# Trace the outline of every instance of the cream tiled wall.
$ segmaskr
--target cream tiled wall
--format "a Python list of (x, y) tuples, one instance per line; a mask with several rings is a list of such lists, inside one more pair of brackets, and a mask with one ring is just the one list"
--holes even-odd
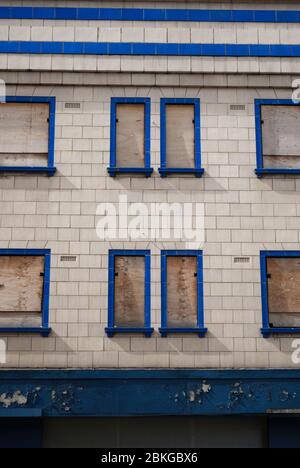
[[(55, 161), (58, 171), (53, 178), (25, 175), (0, 177), (0, 248), (52, 248), (50, 321), (53, 331), (49, 338), (33, 336), (7, 336), (8, 358), (7, 367), (211, 367), (291, 367), (291, 338), (277, 338), (263, 339), (260, 334), (261, 320), (259, 253), (261, 249), (299, 249), (300, 180), (292, 177), (257, 179), (254, 173), (256, 162), (253, 102), (255, 98), (290, 98), (291, 89), (246, 87), (169, 87), (49, 86), (9, 85), (9, 95), (57, 96)], [(161, 338), (157, 331), (160, 321), (160, 248), (186, 248), (184, 243), (158, 243), (102, 242), (96, 235), (96, 207), (103, 201), (117, 202), (120, 194), (127, 194), (129, 201), (160, 202), (192, 201), (205, 204), (205, 241), (204, 245), (205, 319), (209, 332), (205, 339), (186, 336)], [(151, 339), (135, 336), (107, 338), (104, 331), (107, 321), (107, 253), (109, 248), (150, 248), (152, 252), (152, 321), (156, 331)], [(109, 158), (110, 99), (114, 96), (122, 97), (148, 96), (152, 102), (152, 163), (156, 173), (149, 179), (130, 177), (112, 179), (106, 174)], [(159, 165), (159, 105), (160, 97), (199, 97), (201, 101), (201, 133), (203, 166), (206, 172), (203, 179), (177, 178), (161, 179), (157, 173)], [(242, 266), (233, 263), (234, 256), (250, 256), (250, 263)], [(81, 109), (65, 109), (65, 102), (81, 102)], [(60, 255), (76, 255), (76, 262), (60, 262)], [(230, 104), (245, 104), (245, 111), (230, 110)]]
[[(177, 368), (249, 368), (292, 367), (291, 354), (293, 337), (262, 338), (260, 331), (262, 321), (260, 291), (259, 252), (266, 249), (300, 249), (300, 178), (291, 176), (257, 179), (254, 173), (256, 162), (254, 108), (254, 98), (291, 98), (292, 80), (300, 76), (300, 58), (214, 57), (172, 57), (68, 56), (0, 54), (0, 78), (6, 82), (8, 95), (31, 96), (55, 96), (57, 100), (55, 158), (57, 173), (53, 178), (27, 175), (0, 175), (0, 248), (52, 248), (50, 313), (51, 335), (47, 338), (28, 335), (0, 336), (7, 344), (8, 353), (6, 367), (37, 368), (168, 367)], [(129, 201), (158, 202), (197, 202), (205, 204), (204, 272), (205, 292), (205, 321), (209, 331), (205, 339), (189, 336), (160, 337), (157, 330), (160, 325), (160, 249), (185, 247), (184, 243), (157, 243), (103, 242), (96, 235), (96, 207), (103, 201), (118, 202), (119, 194), (127, 194)], [(0, 40), (117, 41), (198, 42), (299, 44), (298, 24), (237, 24), (175, 23), (96, 22), (0, 20)], [(107, 321), (107, 253), (110, 248), (149, 248), (152, 252), (152, 323), (156, 330), (152, 338), (129, 336), (107, 338), (104, 331)], [(131, 177), (111, 179), (106, 171), (109, 162), (110, 98), (123, 96), (152, 98), (152, 139), (151, 158), (155, 173), (151, 179)], [(177, 178), (161, 179), (158, 174), (160, 137), (159, 102), (161, 97), (199, 97), (201, 101), (201, 123), (202, 157), (205, 174), (203, 179)], [(5, 5), (134, 7), (163, 8), (220, 8), (299, 9), (297, 3), (242, 2), (220, 3), (170, 2), (20, 1), (6, 0)], [(250, 264), (234, 264), (235, 256), (250, 257)], [(60, 255), (76, 255), (76, 262), (61, 262)], [(65, 102), (80, 102), (80, 109), (65, 109)], [(230, 104), (245, 104), (245, 110), (231, 110)]]

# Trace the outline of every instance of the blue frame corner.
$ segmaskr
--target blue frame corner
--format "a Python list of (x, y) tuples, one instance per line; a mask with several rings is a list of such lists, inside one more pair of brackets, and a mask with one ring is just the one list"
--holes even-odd
[[(185, 98), (162, 98), (160, 104), (160, 123), (161, 143), (160, 147), (161, 153), (161, 166), (159, 170), (161, 177), (166, 177), (169, 175), (193, 175), (199, 178), (204, 174), (204, 170), (201, 166), (201, 134), (200, 111), (200, 99), (198, 98), (193, 99)], [(166, 106), (171, 104), (190, 105), (194, 105), (194, 120), (195, 142), (195, 168), (171, 168), (167, 166), (166, 147), (167, 143), (166, 138)]]
[(51, 328), (49, 326), (49, 310), (50, 288), (50, 280), (51, 258), (51, 249), (0, 249), (0, 256), (44, 256), (45, 261), (44, 266), (44, 281), (43, 288), (42, 305), (41, 312), (42, 322), (41, 327), (0, 327), (0, 334), (20, 333), (39, 334), (44, 337), (48, 337), (51, 332)]
[(274, 334), (300, 334), (300, 327), (271, 327), (269, 319), (269, 311), (268, 288), (268, 282), (267, 259), (270, 258), (300, 258), (300, 251), (261, 251), (260, 254), (261, 280), (262, 313), (263, 325), (261, 329), (261, 332), (265, 339)]
[(49, 176), (53, 176), (56, 171), (54, 164), (55, 131), (56, 97), (38, 97), (16, 96), (9, 96), (5, 98), (7, 103), (49, 103), (49, 126), (48, 149), (48, 162), (47, 166), (0, 166), (0, 174), (8, 172), (11, 173), (24, 173), (45, 174)]
[[(203, 252), (196, 250), (166, 250), (161, 252), (161, 319), (162, 325), (159, 331), (162, 337), (166, 337), (170, 334), (198, 334), (199, 337), (205, 337), (208, 330), (205, 328), (204, 319), (204, 301), (203, 278)], [(168, 327), (168, 315), (167, 292), (167, 258), (174, 256), (190, 256), (197, 257), (197, 282), (198, 304), (198, 309), (197, 326), (194, 328), (181, 328)]]
[[(151, 326), (151, 252), (148, 250), (109, 250), (109, 267), (108, 290), (108, 325), (105, 330), (108, 337), (113, 337), (117, 334), (143, 334), (148, 338), (150, 338), (155, 330)], [(145, 257), (145, 298), (144, 321), (144, 327), (140, 328), (127, 327), (121, 328), (115, 326), (115, 258), (118, 256), (141, 256)]]
[[(111, 98), (111, 117), (110, 140), (110, 165), (108, 169), (108, 173), (111, 177), (115, 177), (118, 175), (125, 175), (129, 174), (134, 175), (143, 175), (150, 178), (154, 170), (151, 167), (151, 98)], [(116, 150), (117, 124), (117, 106), (120, 104), (144, 104), (145, 108), (145, 146), (144, 150), (145, 164), (144, 168), (138, 168), (134, 167), (130, 168), (118, 167), (118, 164)]]
[(255, 172), (258, 177), (261, 178), (268, 175), (300, 175), (300, 159), (299, 162), (299, 169), (295, 168), (291, 169), (285, 168), (268, 168), (264, 166), (263, 148), (262, 125), (262, 113), (261, 109), (263, 105), (268, 105), (281, 106), (279, 105), (299, 106), (300, 102), (297, 103), (292, 100), (263, 99), (255, 99), (255, 116), (256, 138), (257, 165)]

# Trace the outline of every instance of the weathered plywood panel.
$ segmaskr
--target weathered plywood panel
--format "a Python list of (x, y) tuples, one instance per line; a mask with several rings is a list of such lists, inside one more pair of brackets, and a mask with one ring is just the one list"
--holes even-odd
[(264, 167), (267, 168), (278, 168), (291, 169), (295, 168), (299, 169), (300, 167), (300, 156), (264, 156)]
[(44, 272), (44, 257), (34, 256), (0, 256), (0, 312), (13, 313), (21, 312), (40, 313), (41, 309), (44, 277), (40, 274)]
[(168, 327), (197, 327), (197, 257), (167, 257), (167, 290), (168, 312)]
[(128, 168), (142, 168), (145, 164), (145, 108), (144, 104), (117, 104), (117, 128), (116, 147), (117, 167)]
[(300, 319), (300, 258), (269, 258), (267, 261), (268, 283), (269, 310), (270, 318), (270, 322), (275, 326), (298, 326)]
[(263, 145), (264, 167), (282, 167), (289, 168), (300, 167), (300, 106), (262, 106), (262, 129)]
[(119, 256), (115, 258), (115, 325), (119, 327), (144, 327), (145, 296), (145, 257)]
[(40, 313), (33, 313), (27, 312), (26, 314), (22, 313), (8, 312), (0, 312), (0, 327), (7, 327), (11, 328), (22, 327), (40, 327), (42, 324), (42, 317)]
[(184, 105), (168, 104), (166, 107), (166, 151), (167, 167), (172, 168), (195, 168), (195, 140), (194, 119), (195, 117), (193, 105)]
[(8, 103), (0, 105), (0, 152), (6, 154), (39, 154), (48, 153), (49, 113), (49, 105), (46, 103)]
[(29, 166), (47, 166), (48, 158), (48, 154), (8, 154), (0, 153), (0, 166), (16, 166), (20, 167)]

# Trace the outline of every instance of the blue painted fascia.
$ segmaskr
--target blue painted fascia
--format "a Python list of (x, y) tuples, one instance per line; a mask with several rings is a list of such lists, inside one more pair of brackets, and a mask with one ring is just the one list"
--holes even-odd
[(10, 41), (0, 41), (0, 54), (17, 54), (68, 55), (88, 55), (149, 56), (182, 56), (199, 57), (204, 56), (227, 57), (300, 57), (300, 45), (287, 45), (259, 44), (255, 45), (251, 44), (215, 44), (147, 43), (113, 43), (55, 42)]
[(0, 256), (44, 256), (44, 276), (43, 291), (41, 313), (41, 327), (0, 327), (0, 334), (12, 334), (16, 333), (21, 334), (39, 334), (44, 337), (48, 337), (51, 332), (51, 328), (49, 326), (49, 311), (50, 289), (50, 280), (51, 258), (51, 249), (0, 249)]
[(29, 19), (52, 20), (69, 20), (76, 21), (87, 20), (94, 21), (98, 20), (105, 21), (150, 21), (215, 22), (221, 22), (278, 23), (300, 23), (300, 10), (242, 10), (224, 9), (220, 10), (210, 9), (179, 9), (119, 8), (85, 8), (63, 7), (16, 7), (4, 6), (0, 8), (0, 19)]
[(286, 99), (255, 99), (255, 116), (256, 138), (256, 152), (257, 166), (255, 170), (255, 174), (260, 178), (265, 176), (288, 175), (300, 175), (300, 168), (269, 168), (264, 166), (263, 147), (262, 120), (262, 106), (266, 105), (267, 106), (299, 106), (300, 102), (296, 102), (292, 100)]
[(101, 369), (97, 370), (0, 370), (0, 394), (13, 395), (17, 391), (26, 397), (26, 404), (12, 403), (11, 407), (6, 409), (4, 403), (0, 403), (0, 412), (5, 409), (5, 417), (15, 417), (16, 411), (42, 412), (43, 417), (93, 417), (166, 415), (171, 416), (200, 415), (261, 415), (276, 411), (291, 411), (300, 409), (300, 369), (254, 370), (173, 370), (112, 370)]
[[(120, 98), (116, 97), (111, 99), (111, 115), (110, 138), (110, 167), (107, 169), (108, 173), (111, 177), (115, 177), (118, 175), (143, 175), (150, 178), (154, 170), (151, 167), (151, 98)], [(144, 127), (145, 131), (144, 140), (144, 156), (145, 164), (143, 168), (134, 168), (136, 167), (129, 168), (119, 167), (117, 160), (117, 106), (121, 104), (143, 104), (145, 109), (144, 120)]]
[(56, 171), (54, 164), (55, 138), (55, 124), (56, 102), (56, 97), (45, 97), (39, 96), (35, 97), (29, 96), (7, 96), (5, 100), (8, 103), (47, 103), (49, 106), (49, 126), (48, 149), (48, 162), (46, 167), (34, 166), (0, 166), (0, 173), (21, 173), (44, 174), (49, 176), (53, 176)]

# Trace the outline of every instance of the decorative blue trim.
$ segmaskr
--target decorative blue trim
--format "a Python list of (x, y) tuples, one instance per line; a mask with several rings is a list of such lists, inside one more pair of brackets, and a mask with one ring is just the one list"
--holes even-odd
[(94, 21), (98, 20), (105, 21), (152, 21), (213, 22), (239, 22), (262, 23), (300, 23), (300, 11), (296, 10), (233, 10), (228, 9), (220, 10), (196, 9), (157, 9), (125, 8), (81, 8), (59, 7), (13, 7), (5, 6), (0, 8), (0, 19), (29, 19), (52, 20), (87, 20)]
[[(149, 178), (152, 174), (153, 170), (151, 167), (151, 102), (150, 98), (111, 98), (111, 117), (110, 140), (110, 167), (107, 169), (110, 176), (114, 177), (118, 174), (144, 175)], [(117, 130), (117, 106), (120, 104), (144, 104), (145, 110), (145, 144), (144, 149), (145, 155), (145, 168), (122, 168), (118, 166), (116, 150)]]
[(229, 57), (300, 57), (300, 45), (244, 44), (213, 44), (149, 43), (111, 43), (107, 42), (103, 43), (65, 42), (43, 42), (21, 41), (0, 41), (0, 54), (18, 54), (69, 55), (89, 55), (148, 56), (192, 56), (199, 57), (204, 56)]
[(285, 168), (268, 168), (264, 167), (263, 146), (262, 123), (262, 106), (266, 105), (269, 106), (278, 106), (282, 105), (287, 106), (299, 106), (300, 102), (297, 103), (292, 100), (288, 100), (282, 99), (283, 100), (273, 99), (255, 99), (255, 113), (256, 135), (256, 143), (257, 163), (257, 167), (255, 170), (256, 175), (261, 178), (268, 175), (300, 175), (300, 163), (298, 168), (292, 168), (291, 169)]
[(44, 256), (44, 279), (43, 288), (42, 307), (41, 312), (42, 322), (41, 327), (0, 327), (0, 334), (21, 333), (39, 334), (44, 337), (46, 337), (50, 334), (51, 330), (49, 326), (49, 309), (50, 287), (50, 280), (51, 258), (51, 250), (47, 249), (0, 249), (0, 256)]
[(16, 96), (9, 96), (5, 98), (7, 103), (49, 103), (49, 127), (48, 150), (48, 163), (47, 167), (31, 166), (0, 166), (0, 173), (28, 173), (45, 174), (49, 176), (53, 176), (57, 170), (54, 166), (54, 156), (55, 134), (55, 121), (56, 101), (56, 97), (38, 97)]
[[(204, 324), (204, 302), (203, 279), (203, 252), (196, 250), (165, 250), (161, 252), (161, 319), (162, 325), (159, 330), (162, 337), (166, 337), (171, 333), (178, 333), (182, 334), (187, 333), (193, 333), (198, 334), (199, 337), (204, 337), (208, 331)], [(171, 327), (168, 326), (168, 314), (167, 291), (168, 278), (167, 277), (167, 258), (175, 256), (190, 256), (197, 257), (197, 287), (198, 313), (197, 324), (195, 328)]]
[(5, 410), (4, 403), (0, 403), (0, 408), (6, 411), (5, 416), (14, 416), (15, 411), (42, 411), (43, 417), (93, 417), (158, 416), (249, 415), (262, 415), (277, 411), (291, 411), (300, 409), (300, 369), (240, 370), (179, 370), (112, 370), (100, 369), (93, 370), (0, 370), (0, 394), (14, 395), (16, 391), (26, 396), (25, 403), (15, 402)]
[(260, 254), (261, 281), (262, 312), (263, 325), (261, 329), (262, 335), (266, 338), (273, 334), (296, 334), (300, 333), (300, 327), (271, 327), (269, 320), (269, 311), (268, 288), (267, 258), (300, 258), (300, 251), (261, 251)]
[[(147, 338), (151, 337), (154, 330), (151, 326), (151, 252), (148, 250), (109, 250), (109, 263), (108, 296), (108, 325), (105, 330), (108, 336), (111, 337), (118, 333), (126, 333), (133, 334), (140, 333), (144, 334)], [(117, 327), (115, 324), (115, 258), (119, 256), (140, 256), (145, 257), (145, 305), (144, 314), (145, 316), (144, 327), (139, 328), (131, 327)]]
[[(174, 98), (162, 98), (160, 104), (160, 114), (161, 123), (160, 121), (161, 131), (161, 166), (159, 170), (161, 177), (166, 177), (173, 174), (194, 175), (197, 177), (202, 177), (204, 170), (201, 166), (201, 136), (200, 113), (200, 99)], [(175, 104), (178, 105), (194, 105), (194, 121), (195, 143), (195, 168), (169, 168), (167, 165), (167, 158), (166, 154), (167, 152), (166, 129), (166, 106)]]

